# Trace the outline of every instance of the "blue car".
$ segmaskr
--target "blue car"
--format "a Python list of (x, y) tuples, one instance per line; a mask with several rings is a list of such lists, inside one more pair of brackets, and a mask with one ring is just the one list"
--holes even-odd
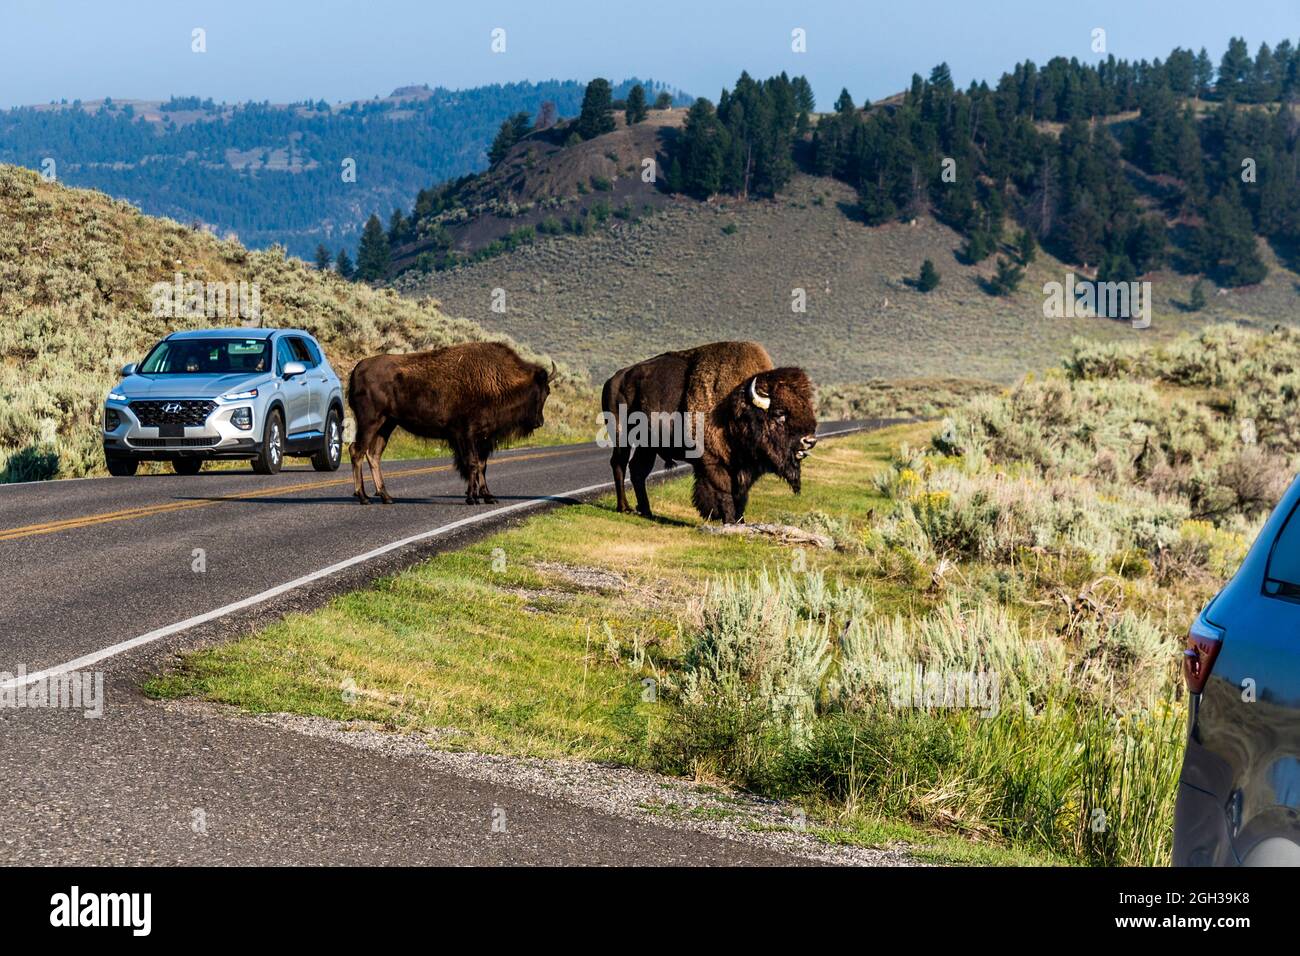
[(1189, 731), (1176, 805), (1173, 853), (1175, 865), (1225, 866), (1300, 865), (1300, 482), (1297, 478), (1270, 517), (1238, 572), (1190, 626), (1183, 668), (1190, 695)]

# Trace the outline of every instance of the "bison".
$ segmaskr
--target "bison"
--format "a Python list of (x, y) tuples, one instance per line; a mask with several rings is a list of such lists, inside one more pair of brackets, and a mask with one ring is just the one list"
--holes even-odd
[(385, 489), (380, 459), (390, 435), (398, 426), (415, 435), (447, 442), (451, 447), (456, 468), (467, 483), (466, 504), (495, 503), (485, 479), (487, 459), (502, 440), (525, 436), (544, 425), (543, 409), (548, 396), (552, 371), (521, 359), (508, 345), (491, 342), (472, 342), (419, 353), (378, 355), (361, 360), (354, 368), (349, 379), (348, 400), (356, 422), (356, 439), (350, 446), (355, 496), (361, 504), (368, 504), (362, 471), (362, 457), (369, 462), (376, 492), (385, 504), (393, 500)]
[[(605, 383), (602, 395), (603, 418), (614, 449), (611, 459), (619, 512), (630, 512), (624, 488), (624, 473), (629, 463), (639, 514), (652, 518), (645, 482), (659, 456), (668, 464), (688, 460), (694, 468), (694, 505), (705, 521), (716, 517), (726, 524), (742, 522), (750, 489), (760, 476), (772, 471), (787, 481), (796, 494), (800, 491), (802, 461), (817, 442), (812, 382), (803, 370), (795, 367), (775, 368), (766, 350), (756, 342), (720, 342), (662, 354), (618, 371)], [(664, 435), (664, 423), (682, 423)]]

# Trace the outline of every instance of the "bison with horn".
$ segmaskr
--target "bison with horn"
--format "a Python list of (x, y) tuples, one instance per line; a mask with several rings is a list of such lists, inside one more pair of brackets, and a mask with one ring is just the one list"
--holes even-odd
[[(604, 384), (602, 400), (606, 430), (614, 447), (611, 462), (620, 512), (630, 511), (624, 488), (625, 469), (629, 468), (639, 514), (652, 517), (645, 483), (658, 457), (669, 463), (690, 461), (695, 475), (693, 502), (702, 517), (730, 523), (742, 522), (751, 486), (769, 471), (782, 477), (797, 494), (800, 490), (802, 462), (817, 442), (813, 387), (804, 370), (793, 367), (775, 368), (766, 350), (757, 342), (722, 342), (662, 354), (618, 371)], [(636, 428), (646, 420), (682, 422), (681, 428)]]
[(381, 469), (381, 458), (389, 437), (398, 426), (419, 437), (445, 441), (450, 445), (458, 472), (467, 481), (466, 504), (496, 503), (486, 483), (486, 461), (501, 441), (528, 435), (544, 425), (543, 408), (548, 397), (552, 371), (524, 360), (509, 347), (497, 342), (471, 342), (420, 353), (378, 355), (361, 360), (351, 372), (347, 398), (356, 422), (356, 440), (350, 445), (355, 497), (363, 504), (368, 504), (362, 471), (362, 459), (368, 460), (377, 495), (387, 504), (393, 500), (386, 490)]

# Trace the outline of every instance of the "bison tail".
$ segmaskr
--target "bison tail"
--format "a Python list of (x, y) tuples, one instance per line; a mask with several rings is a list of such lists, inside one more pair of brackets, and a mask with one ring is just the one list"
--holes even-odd
[(347, 389), (347, 402), (355, 417), (357, 412), (356, 401), (356, 381), (358, 364), (354, 366), (349, 375)]
[(612, 411), (612, 403), (615, 378), (612, 377), (604, 383), (602, 390), (602, 410), (607, 411)]

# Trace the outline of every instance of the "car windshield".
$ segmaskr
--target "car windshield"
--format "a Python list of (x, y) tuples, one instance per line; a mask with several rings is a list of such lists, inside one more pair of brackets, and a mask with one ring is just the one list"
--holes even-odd
[(261, 339), (223, 338), (163, 340), (154, 348), (138, 369), (139, 374), (199, 374), (254, 373), (267, 371), (269, 362), (268, 341)]

